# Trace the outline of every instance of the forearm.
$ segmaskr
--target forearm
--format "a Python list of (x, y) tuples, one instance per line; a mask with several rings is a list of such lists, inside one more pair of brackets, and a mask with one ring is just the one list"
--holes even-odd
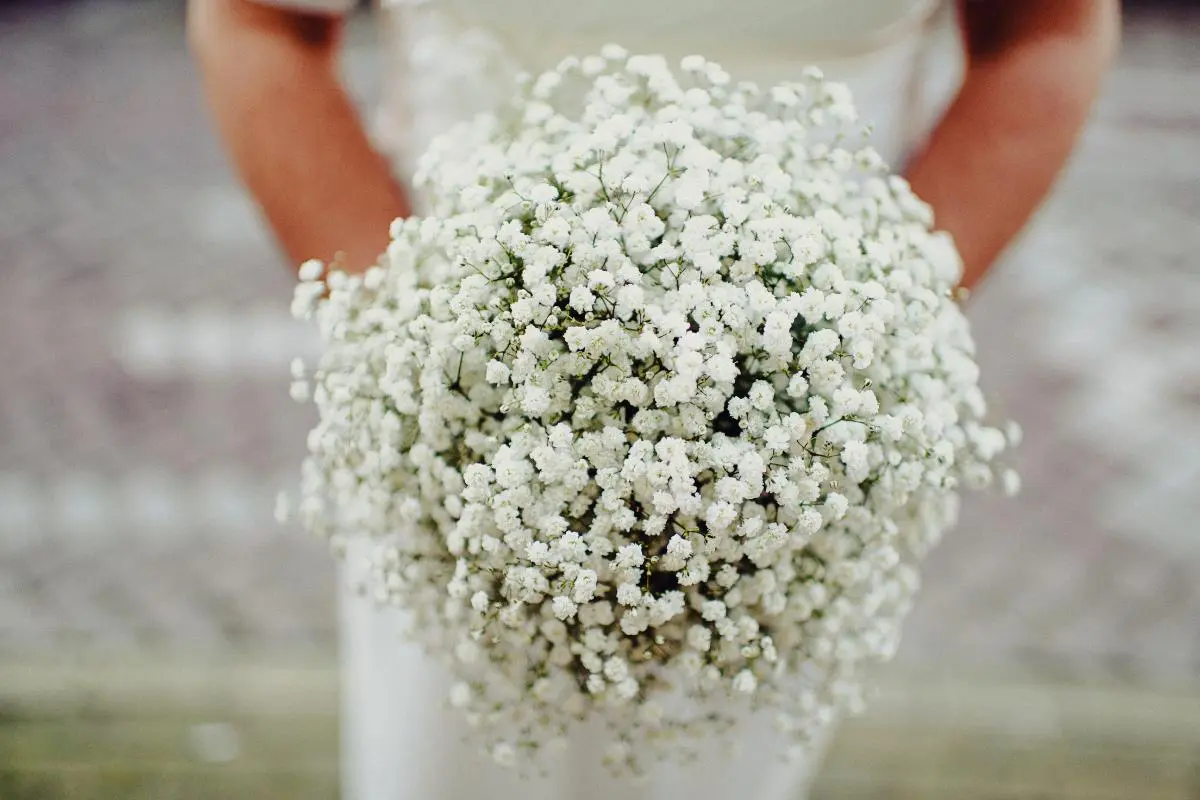
[[(1037, 209), (1065, 163), (1085, 123), (1115, 42), (1115, 31), (1058, 29), (1051, 26), (1021, 35), (993, 54), (978, 40), (961, 91), (923, 150), (911, 165), (908, 176), (916, 192), (934, 207), (937, 227), (951, 233), (965, 262), (962, 284), (969, 289), (977, 283)], [(1112, 26), (1116, 21), (1097, 18), (1090, 24)]]
[(314, 257), (328, 260), (339, 254), (345, 268), (358, 271), (374, 263), (386, 247), (390, 221), (409, 213), (403, 192), (392, 178), (387, 163), (371, 146), (352, 104), (338, 80), (333, 60), (328, 54), (299, 47), (289, 39), (225, 30), (219, 35), (195, 37), (193, 42), (219, 133), (239, 173), (260, 206), (293, 265)]

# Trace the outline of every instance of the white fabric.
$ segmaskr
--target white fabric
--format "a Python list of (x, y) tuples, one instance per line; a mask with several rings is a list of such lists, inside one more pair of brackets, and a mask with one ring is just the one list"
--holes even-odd
[(948, 6), (933, 0), (686, 0), (426, 0), (390, 0), (387, 24), (391, 62), (387, 69), (384, 101), (375, 121), (377, 140), (395, 159), (402, 174), (410, 174), (414, 162), (432, 137), (456, 122), (497, 103), (517, 71), (537, 72), (555, 65), (564, 55), (593, 53), (612, 41), (633, 51), (662, 53), (675, 59), (696, 52), (721, 63), (737, 78), (768, 84), (797, 77), (804, 67), (814, 63), (852, 87), (864, 118), (874, 126), (876, 147), (893, 164), (924, 135), (958, 81), (960, 65), (952, 55), (937, 75), (926, 74), (924, 57), (931, 41), (954, 39), (954, 28)]
[(353, 9), (357, 5), (357, 0), (253, 0), (262, 4), (276, 6), (298, 11), (324, 13), (335, 15), (345, 14)]
[[(585, 728), (572, 737), (567, 750), (553, 758), (547, 775), (527, 779), (493, 764), (465, 739), (468, 730), (459, 713), (447, 707), (445, 699), (449, 686), (443, 667), (401, 636), (405, 616), (396, 610), (377, 608), (353, 588), (354, 579), (343, 580), (341, 631), (343, 654), (343, 736), (342, 743), (343, 797), (347, 800), (681, 800), (803, 800), (812, 774), (811, 761), (791, 765), (782, 759), (782, 744), (773, 730), (769, 714), (746, 719), (732, 740), (711, 741), (694, 764), (657, 766), (644, 781), (614, 780), (599, 761), (606, 739), (598, 727)], [(347, 563), (352, 572), (363, 565), (366, 549), (364, 543), (352, 544)], [(822, 746), (814, 747), (813, 762), (819, 757)]]
[[(392, 1), (388, 5), (384, 97), (375, 134), (404, 178), (430, 138), (457, 121), (502, 100), (514, 71), (546, 69), (568, 53), (586, 54), (611, 41), (633, 50), (679, 56), (695, 52), (723, 63), (736, 78), (771, 83), (796, 76), (807, 64), (816, 63), (854, 88), (864, 119), (875, 122), (877, 147), (895, 164), (923, 136), (952, 92), (958, 77), (949, 13), (932, 22), (933, 0), (470, 0)], [(351, 589), (364, 548), (352, 545), (342, 600), (344, 703), (344, 796), (349, 800), (722, 800), (800, 800), (806, 792), (811, 770), (778, 762), (779, 742), (766, 719), (749, 719), (737, 733), (742, 755), (733, 758), (729, 743), (714, 743), (699, 763), (686, 767), (660, 766), (642, 786), (612, 781), (597, 764), (598, 734), (581, 731), (545, 778), (526, 783), (490, 764), (462, 739), (463, 723), (445, 707), (446, 674), (432, 659), (401, 639), (402, 615), (374, 608)], [(950, 55), (927, 59), (929, 41), (940, 36)], [(308, 0), (334, 6), (349, 6), (348, 0)]]

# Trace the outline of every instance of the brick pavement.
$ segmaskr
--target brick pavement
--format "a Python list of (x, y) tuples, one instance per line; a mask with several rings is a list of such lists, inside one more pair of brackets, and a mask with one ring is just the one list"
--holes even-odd
[[(271, 494), (298, 459), (310, 412), (287, 401), (284, 356), (301, 341), (285, 319), (289, 280), (212, 139), (184, 49), (179, 4), (146, 0), (9, 4), (0, 8), (0, 233), (5, 277), (0, 313), (0, 653), (69, 645), (211, 650), (329, 648), (334, 637), (330, 562), (321, 545), (269, 521)], [(1200, 247), (1200, 12), (1180, 9), (1130, 15), (1125, 52), (1069, 176), (1025, 242), (972, 304), (986, 378), (1002, 409), (1022, 421), (1028, 436), (1020, 457), (1027, 490), (1019, 500), (973, 499), (960, 526), (934, 556), (903, 655), (911, 663), (1017, 664), (1076, 675), (1097, 673), (1186, 681), (1200, 677), (1200, 496), (1200, 292), (1195, 263)], [(372, 95), (366, 28), (358, 28), (348, 66), (352, 84), (363, 98)]]

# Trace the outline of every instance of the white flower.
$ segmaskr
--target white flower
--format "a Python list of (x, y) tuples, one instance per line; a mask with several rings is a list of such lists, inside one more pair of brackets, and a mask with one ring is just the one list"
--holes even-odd
[(584, 569), (579, 571), (575, 577), (572, 598), (576, 603), (585, 603), (591, 600), (595, 594), (597, 586), (597, 575), (595, 571), (588, 569)]
[(476, 591), (471, 598), (471, 605), (473, 609), (479, 612), (483, 612), (487, 610), (489, 603), (489, 601), (487, 593), (483, 591)]
[(692, 555), (693, 547), (690, 541), (678, 535), (673, 535), (669, 541), (666, 550), (668, 556), (674, 559), (685, 561)]
[(737, 673), (733, 680), (732, 687), (735, 691), (744, 694), (750, 694), (754, 693), (757, 687), (757, 679), (751, 671), (744, 669)]
[(773, 408), (774, 400), (774, 392), (770, 385), (763, 381), (758, 381), (751, 387), (749, 397), (752, 405), (757, 409), (761, 411), (765, 411)]
[(554, 598), (552, 605), (552, 609), (554, 614), (558, 619), (563, 620), (569, 619), (575, 615), (578, 609), (578, 605), (569, 598), (564, 596), (559, 596)]
[(325, 270), (325, 266), (320, 260), (308, 260), (301, 265), (298, 271), (299, 280), (305, 282), (311, 282), (320, 280), (324, 274)]
[(522, 409), (528, 414), (534, 416), (538, 416), (545, 413), (550, 408), (550, 395), (547, 390), (539, 386), (526, 384), (524, 388), (523, 396), (521, 401)]
[(492, 360), (488, 362), (486, 370), (486, 379), (488, 383), (495, 384), (500, 384), (507, 383), (512, 370), (504, 363), (496, 360)]
[(773, 452), (781, 453), (787, 450), (790, 445), (792, 437), (790, 432), (782, 426), (775, 425), (768, 428), (764, 434), (764, 443), (765, 447)]
[(626, 610), (620, 619), (620, 629), (626, 636), (635, 637), (645, 631), (650, 625), (649, 615), (643, 608), (631, 608)]
[(689, 628), (687, 635), (687, 642), (690, 647), (701, 652), (707, 652), (711, 645), (711, 629), (702, 625), (694, 625)]
[(608, 762), (615, 769), (638, 768), (683, 750), (671, 742), (716, 731), (750, 706), (771, 706), (787, 718), (786, 735), (804, 741), (857, 698), (855, 676), (891, 656), (918, 583), (920, 559), (955, 520), (959, 487), (1018, 484), (998, 461), (1020, 432), (989, 425), (969, 328), (951, 294), (960, 264), (947, 237), (931, 232), (931, 210), (860, 141), (848, 92), (808, 70), (795, 83), (759, 89), (698, 56), (685, 59), (679, 76), (662, 59), (608, 49), (524, 82), (513, 104), (448, 132), (422, 159), (416, 176), (430, 215), (395, 221), (383, 263), (359, 278), (306, 263), (292, 302), (295, 316), (313, 320), (325, 346), (318, 364), (292, 366), (293, 393), (317, 407), (294, 516), (338, 545), (365, 538), (380, 546), (364, 588), (380, 603), (398, 607), (419, 622), (411, 633), (450, 664), (451, 698), (495, 759), (511, 766), (543, 751), (579, 721), (602, 721), (614, 734)]
[(644, 556), (640, 545), (635, 543), (631, 543), (620, 546), (617, 551), (612, 564), (618, 569), (627, 569), (640, 567), (644, 562)]
[(541, 204), (550, 203), (559, 198), (559, 191), (547, 183), (539, 183), (530, 190), (529, 197), (533, 202)]
[(585, 286), (580, 285), (574, 288), (571, 293), (569, 304), (572, 309), (578, 313), (581, 314), (591, 311), (596, 301), (595, 295)]
[(868, 460), (869, 450), (863, 442), (853, 440), (845, 443), (841, 452), (840, 459), (846, 468), (848, 477), (855, 482), (860, 482), (866, 478), (870, 468)]
[(831, 517), (836, 520), (842, 519), (846, 514), (849, 508), (849, 500), (843, 495), (836, 492), (831, 492), (826, 496), (824, 505)]
[(701, 614), (702, 618), (710, 622), (715, 622), (725, 618), (727, 611), (725, 603), (719, 600), (709, 600), (703, 602), (701, 606)]
[(728, 529), (737, 518), (738, 510), (732, 503), (718, 502), (709, 506), (705, 516), (708, 527), (715, 532), (722, 532)]
[(639, 587), (631, 583), (622, 583), (617, 588), (617, 600), (621, 605), (628, 606), (634, 606), (641, 602), (642, 595)]
[(616, 695), (621, 701), (629, 701), (634, 699), (637, 695), (640, 688), (638, 682), (634, 679), (630, 677), (617, 683), (615, 687)]

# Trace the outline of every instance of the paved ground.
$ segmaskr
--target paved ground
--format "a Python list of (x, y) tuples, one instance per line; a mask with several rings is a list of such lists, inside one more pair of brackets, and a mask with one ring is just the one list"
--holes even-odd
[[(286, 319), (289, 280), (213, 143), (182, 42), (180, 3), (161, 0), (7, 3), (0, 6), (0, 376), (0, 656), (74, 646), (222, 652), (246, 649), (327, 651), (334, 641), (331, 570), (322, 546), (269, 521), (270, 498), (299, 458), (309, 413), (286, 400), (285, 358), (304, 340)], [(986, 374), (1002, 408), (1025, 423), (1028, 443), (1020, 454), (1027, 490), (1018, 501), (973, 501), (960, 528), (936, 554), (903, 656), (911, 664), (969, 664), (1194, 682), (1200, 675), (1200, 350), (1200, 226), (1200, 11), (1175, 10), (1131, 15), (1125, 52), (1069, 176), (1024, 245), (972, 305)], [(360, 43), (347, 66), (358, 93), (371, 95), (370, 56)]]

